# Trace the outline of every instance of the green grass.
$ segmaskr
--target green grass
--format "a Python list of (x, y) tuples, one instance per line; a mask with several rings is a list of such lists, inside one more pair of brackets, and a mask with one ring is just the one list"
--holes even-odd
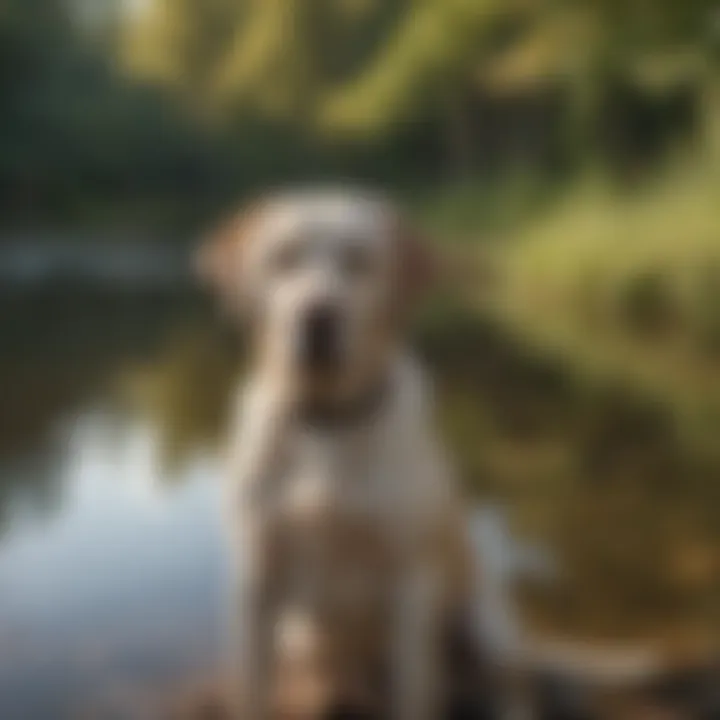
[(563, 357), (581, 377), (591, 382), (611, 380), (665, 402), (695, 429), (707, 422), (712, 433), (720, 428), (720, 192), (720, 163), (711, 155), (676, 167), (641, 188), (624, 194), (599, 182), (589, 182), (575, 189), (540, 221), (524, 228), (496, 254), (503, 280), (494, 308), (505, 323), (531, 345)]
[(559, 180), (553, 181), (526, 173), (517, 172), (509, 174), (500, 180), (487, 181), (469, 179), (444, 186), (405, 193), (405, 201), (412, 214), (417, 217), (422, 227), (426, 228), (444, 245), (474, 245), (482, 241), (494, 245), (505, 240), (520, 227), (532, 224), (536, 217), (552, 205), (562, 186)]
[[(720, 554), (720, 292), (720, 162), (709, 144), (702, 155), (676, 163), (636, 188), (621, 190), (595, 175), (558, 196), (533, 205), (529, 214), (508, 215), (496, 226), (480, 187), (436, 200), (428, 209), (441, 226), (456, 206), (455, 224), (446, 223), (448, 237), (459, 227), (472, 252), (473, 233), (477, 255), (492, 264), (493, 288), (469, 283), (472, 312), (464, 315), (450, 306), (430, 315), (421, 337), (441, 390), (440, 417), (463, 476), (482, 493), (508, 502), (520, 531), (548, 540), (558, 553), (567, 575), (552, 593), (535, 595), (530, 607), (538, 622), (573, 633), (602, 636), (717, 637)], [(484, 242), (498, 226), (497, 242)]]

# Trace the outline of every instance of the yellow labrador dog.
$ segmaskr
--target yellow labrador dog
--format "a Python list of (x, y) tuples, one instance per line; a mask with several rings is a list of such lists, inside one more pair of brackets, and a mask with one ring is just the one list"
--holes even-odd
[(388, 701), (375, 715), (400, 720), (435, 720), (448, 694), (441, 642), (447, 621), (474, 604), (474, 580), (457, 489), (432, 424), (432, 393), (424, 372), (408, 351), (404, 330), (407, 317), (430, 277), (432, 268), (427, 249), (389, 203), (373, 195), (352, 191), (302, 191), (267, 198), (227, 223), (202, 247), (199, 269), (219, 289), (229, 308), (245, 317), (251, 340), (250, 371), (238, 396), (229, 448), (229, 504), (237, 561), (237, 594), (238, 716), (250, 720), (329, 717), (330, 707), (370, 707), (382, 697)]

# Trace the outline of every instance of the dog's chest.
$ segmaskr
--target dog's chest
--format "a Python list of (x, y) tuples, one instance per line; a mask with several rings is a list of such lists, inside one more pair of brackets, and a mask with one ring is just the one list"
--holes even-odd
[(281, 481), (277, 501), (273, 536), (286, 591), (308, 600), (312, 598), (340, 606), (367, 602), (378, 587), (386, 587), (397, 544), (393, 536), (393, 505), (388, 497), (389, 473), (393, 471), (386, 445), (375, 436), (359, 435), (336, 438), (309, 436), (298, 437), (294, 444), (288, 469)]
[(324, 435), (300, 434), (292, 444), (290, 460), (281, 482), (279, 497), (282, 514), (290, 521), (294, 520), (322, 522), (326, 519), (344, 517), (348, 520), (372, 519), (382, 514), (381, 493), (388, 470), (387, 448), (376, 437), (362, 434), (336, 438)]

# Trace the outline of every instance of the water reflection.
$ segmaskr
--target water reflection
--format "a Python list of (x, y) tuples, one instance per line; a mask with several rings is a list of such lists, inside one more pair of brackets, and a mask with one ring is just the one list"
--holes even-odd
[(156, 432), (161, 454), (160, 461), (170, 468), (181, 462), (198, 447), (215, 447), (222, 438), (232, 397), (240, 376), (240, 354), (237, 344), (237, 338), (214, 327), (200, 323), (185, 325), (171, 333), (163, 347), (143, 362), (135, 362), (122, 370), (115, 385), (116, 395), (130, 411), (147, 419)]
[[(213, 452), (222, 429), (240, 355), (231, 335), (213, 321), (213, 311), (187, 292), (125, 295), (96, 288), (92, 293), (54, 289), (0, 297), (0, 583), (0, 719), (53, 720), (81, 717), (144, 717), (132, 707), (189, 677), (210, 675), (217, 662), (224, 561), (217, 510), (218, 476)], [(477, 493), (504, 501), (516, 534), (550, 541), (562, 568), (562, 579), (550, 591), (531, 589), (524, 609), (536, 628), (578, 636), (698, 636), (711, 643), (720, 633), (720, 526), (717, 522), (720, 462), (690, 454), (662, 410), (623, 390), (581, 391), (566, 368), (527, 354), (491, 322), (454, 312), (429, 322), (419, 340), (438, 385), (439, 419), (463, 477)]]
[[(160, 462), (160, 446), (153, 426), (96, 410), (82, 413), (66, 428), (67, 437), (53, 464), (45, 467), (62, 489), (62, 513), (41, 520), (26, 512), (15, 513), (0, 548), (0, 644), (4, 649), (0, 664), (0, 717), (60, 717), (54, 709), (79, 712), (85, 704), (112, 703), (121, 685), (151, 689), (162, 677), (171, 678), (193, 670), (206, 672), (215, 662), (217, 613), (223, 581), (221, 545), (216, 510), (217, 470), (212, 457), (199, 454), (176, 470), (171, 487)], [(43, 688), (43, 692), (28, 692), (30, 685)]]
[(166, 465), (163, 427), (151, 414), (134, 412), (118, 391), (131, 369), (153, 362), (175, 327), (191, 321), (203, 306), (185, 293), (137, 296), (104, 291), (78, 292), (54, 288), (28, 294), (17, 291), (0, 296), (0, 330), (5, 340), (0, 351), (0, 670), (0, 716), (5, 720), (44, 720), (81, 717), (143, 717), (130, 706), (142, 704), (165, 683), (176, 683), (190, 675), (211, 673), (217, 659), (218, 602), (223, 595), (222, 546), (216, 514), (217, 472), (211, 453), (190, 445), (182, 463)]

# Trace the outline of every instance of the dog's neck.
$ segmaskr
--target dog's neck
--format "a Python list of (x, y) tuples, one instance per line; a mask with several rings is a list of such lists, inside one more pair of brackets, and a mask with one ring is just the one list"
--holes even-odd
[(340, 399), (334, 398), (306, 398), (297, 405), (295, 419), (301, 427), (316, 431), (329, 432), (349, 430), (369, 424), (383, 411), (391, 396), (393, 385), (390, 371), (349, 397)]

